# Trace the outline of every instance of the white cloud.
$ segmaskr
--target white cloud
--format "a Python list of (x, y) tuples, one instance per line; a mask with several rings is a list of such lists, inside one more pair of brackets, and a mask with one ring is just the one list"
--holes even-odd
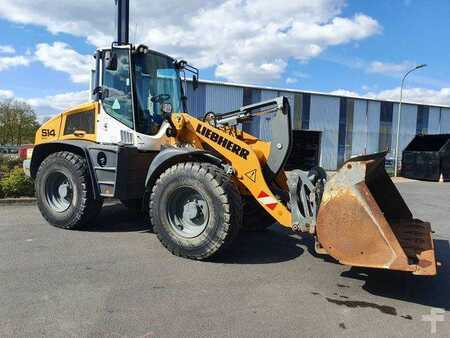
[(4, 90), (0, 89), (0, 100), (8, 99), (12, 99), (14, 96), (14, 92), (10, 90)]
[(22, 66), (27, 66), (30, 64), (31, 60), (28, 58), (24, 56), (10, 56), (8, 57), (0, 57), (0, 72), (8, 69), (13, 67)]
[[(438, 90), (429, 89), (423, 88), (408, 88), (403, 90), (403, 100), (413, 102), (429, 104), (442, 105), (450, 105), (450, 88), (442, 88)], [(385, 99), (398, 101), (400, 96), (400, 87), (384, 90), (377, 92), (369, 92), (364, 95), (370, 97), (380, 99)]]
[[(450, 105), (450, 88), (445, 87), (437, 90), (422, 88), (418, 87), (416, 88), (407, 88), (403, 90), (403, 101), (409, 102), (438, 105)], [(340, 89), (329, 92), (332, 94), (341, 96), (360, 97), (366, 97), (383, 100), (399, 101), (400, 95), (400, 86), (395, 88), (378, 91), (369, 91), (364, 93), (360, 93), (344, 89)]]
[(294, 84), (298, 82), (298, 79), (296, 78), (291, 77), (287, 77), (286, 79), (286, 83), (289, 84)]
[(14, 54), (16, 52), (15, 48), (9, 45), (0, 45), (0, 54)]
[(70, 48), (70, 46), (62, 42), (56, 42), (51, 45), (43, 43), (37, 45), (35, 54), (36, 58), (48, 68), (69, 74), (72, 81), (76, 83), (85, 83), (89, 82), (90, 76), (90, 71), (93, 65), (93, 58), (89, 55), (83, 55)]
[(73, 92), (69, 92), (38, 98), (30, 98), (26, 99), (16, 96), (13, 91), (5, 89), (0, 89), (0, 100), (14, 99), (25, 102), (32, 107), (40, 118), (53, 116), (68, 109), (89, 101), (89, 91), (87, 90)]
[(70, 108), (89, 101), (89, 92), (87, 89), (86, 91), (72, 92), (64, 93), (46, 97), (42, 98), (36, 98), (26, 99), (25, 101), (31, 106), (41, 115), (44, 113), (53, 112), (60, 112)]
[[(285, 73), (287, 61), (294, 60), (305, 62), (317, 56), (330, 46), (348, 43), (367, 38), (379, 32), (381, 28), (377, 21), (363, 14), (357, 14), (352, 17), (341, 17), (341, 12), (345, 4), (345, 0), (278, 0), (254, 0), (250, 1), (236, 0), (186, 0), (181, 7), (178, 0), (155, 0), (150, 7), (147, 0), (132, 1), (131, 16), (131, 37), (137, 36), (138, 43), (146, 43), (152, 48), (179, 57), (185, 58), (201, 68), (214, 67), (216, 76), (232, 81), (259, 82), (277, 79)], [(109, 46), (113, 38), (115, 22), (115, 9), (112, 0), (101, 0), (93, 2), (89, 0), (60, 0), (49, 6), (47, 0), (2, 0), (0, 15), (14, 22), (44, 26), (52, 33), (64, 32), (85, 38), (94, 45)]]
[(368, 70), (369, 73), (376, 73), (388, 75), (393, 75), (395, 76), (400, 75), (407, 71), (416, 65), (416, 63), (409, 61), (404, 61), (400, 63), (389, 63), (378, 61), (374, 61), (370, 63)]
[(361, 95), (356, 92), (344, 89), (339, 89), (337, 90), (336, 90), (329, 92), (331, 94), (341, 96), (348, 96), (352, 97), (359, 96)]

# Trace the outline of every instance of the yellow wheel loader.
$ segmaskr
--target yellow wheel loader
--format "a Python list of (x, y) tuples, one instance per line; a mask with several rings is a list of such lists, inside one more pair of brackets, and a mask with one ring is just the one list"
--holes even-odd
[[(321, 167), (307, 172), (299, 170), (285, 172), (284, 166), (290, 153), (292, 140), (291, 113), (287, 99), (283, 97), (243, 107), (237, 111), (221, 114), (209, 112), (201, 120), (188, 114), (182, 76), (187, 71), (193, 72), (192, 86), (197, 87), (198, 72), (194, 67), (143, 46), (133, 47), (128, 41), (129, 0), (118, 0), (118, 38), (111, 48), (97, 50), (93, 101), (69, 110), (49, 120), (38, 130), (31, 159), (23, 164), (35, 181), (38, 207), (49, 223), (60, 228), (75, 229), (90, 223), (99, 212), (104, 198), (117, 198), (130, 207), (140, 208), (149, 215), (154, 231), (163, 245), (174, 254), (193, 259), (207, 259), (224, 251), (234, 240), (243, 226), (264, 228), (274, 223), (314, 237), (317, 253), (329, 255), (345, 265), (408, 271), (418, 275), (436, 275), (436, 264), (429, 223), (415, 219), (384, 169), (384, 153), (352, 158), (329, 179)], [(241, 124), (264, 114), (271, 114), (272, 141), (265, 142), (241, 130)]]

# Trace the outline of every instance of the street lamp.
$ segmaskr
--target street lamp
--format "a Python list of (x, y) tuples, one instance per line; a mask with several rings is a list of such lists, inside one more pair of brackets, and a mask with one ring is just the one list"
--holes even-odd
[(405, 80), (408, 75), (414, 71), (427, 66), (426, 64), (420, 64), (411, 69), (403, 76), (401, 84), (400, 97), (398, 112), (397, 130), (396, 141), (395, 162), (394, 174), (396, 178), (398, 175), (398, 162), (399, 144), (400, 128), (401, 114), (403, 95), (403, 91)]

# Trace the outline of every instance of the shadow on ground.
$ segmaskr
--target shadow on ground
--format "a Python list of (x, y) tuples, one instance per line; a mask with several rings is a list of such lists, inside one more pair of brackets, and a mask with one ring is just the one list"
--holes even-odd
[(304, 253), (304, 246), (310, 245), (303, 241), (305, 240), (294, 237), (290, 231), (282, 229), (276, 226), (273, 226), (265, 231), (255, 232), (248, 232), (242, 231), (231, 249), (227, 251), (222, 255), (212, 260), (212, 262), (231, 264), (266, 264), (287, 261), (294, 259), (300, 256)]
[(93, 232), (151, 232), (151, 227), (150, 222), (147, 216), (127, 208), (120, 204), (104, 205), (100, 214), (91, 225), (86, 226), (82, 231)]
[(363, 289), (372, 294), (383, 297), (391, 298), (432, 307), (441, 308), (450, 311), (450, 248), (448, 240), (435, 240), (435, 247), (437, 260), (442, 262), (442, 266), (438, 269), (438, 275), (434, 277), (416, 276), (408, 273), (393, 271), (371, 269), (357, 268), (353, 267), (349, 270), (342, 273), (343, 277), (361, 280), (365, 282)]

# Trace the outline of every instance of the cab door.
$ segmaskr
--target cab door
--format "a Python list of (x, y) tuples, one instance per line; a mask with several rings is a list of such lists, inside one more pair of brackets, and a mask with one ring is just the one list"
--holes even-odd
[(134, 111), (133, 88), (133, 79), (131, 69), (131, 50), (130, 46), (115, 46), (110, 53), (103, 53), (101, 65), (101, 111), (98, 122), (98, 141), (102, 143), (127, 144), (135, 144), (135, 128)]

